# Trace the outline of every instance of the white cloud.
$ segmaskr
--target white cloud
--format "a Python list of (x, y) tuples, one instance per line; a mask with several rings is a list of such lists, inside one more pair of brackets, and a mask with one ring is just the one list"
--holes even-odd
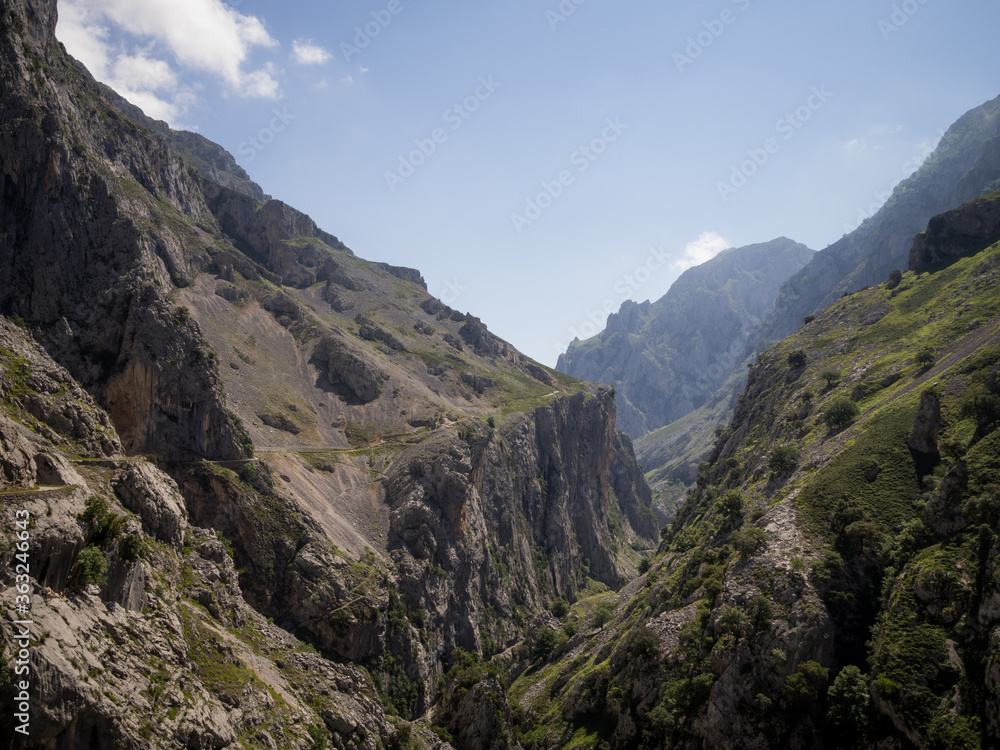
[(312, 43), (311, 40), (301, 39), (297, 39), (293, 41), (292, 48), (293, 58), (298, 65), (312, 65), (323, 64), (331, 58), (331, 53), (319, 46)]
[(700, 234), (698, 238), (687, 245), (684, 252), (684, 258), (674, 263), (674, 268), (683, 271), (706, 262), (725, 250), (731, 247), (727, 241), (715, 232), (708, 231)]
[(865, 144), (864, 139), (860, 138), (856, 138), (844, 144), (844, 149), (849, 153), (853, 152), (859, 149), (865, 149)]
[[(173, 87), (180, 93), (176, 75), (166, 62), (149, 57), (145, 51), (128, 53), (111, 45), (108, 25), (114, 25), (136, 39), (130, 41), (147, 45), (157, 43), (169, 50), (179, 65), (218, 76), (240, 96), (274, 99), (281, 96), (275, 70), (271, 64), (247, 73), (245, 66), (254, 47), (272, 48), (278, 45), (258, 18), (241, 14), (217, 0), (60, 0), (58, 36), (69, 52), (80, 59), (98, 79), (103, 80), (125, 96), (127, 90), (148, 100), (152, 92)], [(137, 88), (130, 85), (138, 74), (144, 86)], [(174, 103), (175, 114), (179, 107)]]

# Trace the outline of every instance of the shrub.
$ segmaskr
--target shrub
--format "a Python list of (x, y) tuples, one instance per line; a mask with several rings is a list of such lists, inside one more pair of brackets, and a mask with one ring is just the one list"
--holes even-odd
[(120, 556), (125, 562), (132, 563), (140, 558), (145, 556), (146, 550), (146, 546), (144, 541), (140, 535), (136, 533), (128, 533), (122, 540), (120, 547)]
[(537, 632), (534, 640), (533, 649), (533, 655), (537, 660), (546, 661), (555, 648), (557, 641), (557, 635), (555, 631), (550, 628), (542, 627)]
[(565, 599), (560, 597), (553, 601), (550, 606), (550, 610), (554, 617), (561, 620), (569, 613), (569, 607)]
[(840, 381), (842, 376), (840, 372), (832, 370), (826, 370), (820, 374), (820, 378), (826, 381), (828, 390), (834, 388)]
[(980, 435), (986, 434), (991, 426), (1000, 420), (1000, 396), (990, 393), (983, 385), (975, 385), (968, 389), (961, 402), (961, 413), (963, 417), (976, 419), (978, 427), (978, 431)]
[(798, 464), (800, 457), (799, 451), (796, 447), (788, 445), (781, 445), (774, 448), (768, 460), (768, 466), (770, 470), (780, 475), (789, 473), (795, 469)]
[(853, 422), (857, 418), (860, 413), (859, 407), (848, 397), (844, 396), (833, 400), (824, 411), (824, 420), (829, 427), (833, 429), (839, 429), (845, 427)]
[(79, 554), (76, 562), (75, 581), (80, 588), (93, 584), (99, 586), (105, 585), (107, 578), (107, 567), (104, 554), (97, 546), (91, 545), (84, 548)]
[(816, 319), (816, 315), (807, 315), (802, 319), (803, 325), (807, 325), (812, 322)]
[(835, 679), (828, 692), (829, 704), (828, 718), (831, 726), (840, 736), (842, 741), (839, 746), (848, 747), (855, 746), (863, 737), (868, 722), (869, 698), (867, 679), (855, 665), (848, 665), (842, 669)]
[(903, 277), (901, 272), (897, 269), (891, 272), (889, 276), (888, 280), (886, 284), (887, 289), (892, 290), (899, 286), (901, 282)]
[(928, 367), (934, 364), (936, 358), (934, 350), (930, 349), (924, 349), (915, 354), (915, 362), (922, 367)]
[(740, 515), (743, 511), (744, 503), (743, 498), (739, 491), (735, 490), (728, 490), (722, 497), (719, 502), (719, 508), (722, 514), (728, 517), (734, 517)]
[(106, 500), (98, 496), (92, 496), (85, 502), (85, 509), (81, 517), (93, 533), (92, 542), (103, 549), (119, 535), (124, 522), (123, 518), (112, 512)]
[(756, 527), (752, 527), (747, 529), (742, 529), (731, 534), (730, 541), (741, 557), (745, 558), (750, 556), (763, 547), (767, 541), (767, 535), (764, 530)]
[(737, 638), (742, 637), (748, 629), (749, 625), (749, 618), (738, 608), (731, 605), (727, 605), (723, 607), (719, 617), (718, 622), (721, 633), (726, 634), (730, 634)]
[(655, 632), (644, 625), (640, 625), (633, 630), (629, 639), (628, 652), (633, 659), (642, 660), (646, 660), (654, 658), (658, 655), (660, 646), (660, 638)]
[(795, 672), (786, 679), (785, 690), (791, 702), (796, 704), (803, 705), (815, 702), (819, 698), (819, 693), (828, 678), (828, 670), (814, 661), (807, 661), (799, 665)]
[(802, 350), (795, 350), (790, 352), (787, 360), (790, 367), (796, 369), (805, 366), (807, 359), (806, 353)]
[(614, 617), (615, 607), (612, 602), (606, 600), (599, 603), (592, 614), (590, 622), (591, 626), (602, 630), (606, 624)]
[(647, 557), (643, 557), (640, 561), (638, 567), (638, 571), (641, 576), (649, 572), (652, 563), (651, 558)]

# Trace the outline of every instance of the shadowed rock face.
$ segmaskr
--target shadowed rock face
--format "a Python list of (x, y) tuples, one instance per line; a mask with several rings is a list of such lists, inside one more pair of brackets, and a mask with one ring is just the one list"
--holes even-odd
[(979, 200), (970, 202), (931, 219), (926, 230), (915, 237), (909, 255), (909, 270), (920, 270), (939, 262), (972, 254), (984, 249), (1000, 238), (1000, 194), (994, 193)]

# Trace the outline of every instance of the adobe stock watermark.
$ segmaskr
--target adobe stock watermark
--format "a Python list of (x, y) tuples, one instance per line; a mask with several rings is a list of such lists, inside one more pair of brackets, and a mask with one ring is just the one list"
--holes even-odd
[(887, 41), (893, 34), (901, 30), (909, 21), (923, 6), (927, 4), (928, 0), (904, 0), (904, 2), (892, 5), (892, 12), (888, 19), (882, 19), (877, 22), (878, 28), (882, 35), (883, 40)]
[(552, 31), (556, 30), (560, 24), (565, 23), (577, 10), (581, 5), (585, 4), (587, 0), (563, 0), (553, 9), (547, 10), (546, 17)]
[(259, 130), (255, 135), (251, 136), (240, 143), (237, 151), (246, 158), (248, 162), (253, 161), (259, 153), (263, 151), (269, 144), (273, 142), (277, 134), (283, 132), (291, 122), (297, 119), (296, 115), (289, 113), (286, 107), (279, 111), (276, 107), (272, 111), (272, 117), (267, 125)]
[(417, 169), (424, 165), (440, 146), (447, 142), (453, 133), (459, 130), (464, 124), (502, 85), (490, 76), (479, 76), (478, 84), (473, 92), (459, 103), (455, 103), (444, 112), (442, 119), (447, 128), (440, 127), (433, 129), (426, 138), (418, 138), (414, 140), (415, 149), (404, 155), (399, 155), (396, 169), (383, 174), (390, 192), (395, 192), (397, 188), (415, 174)]
[(621, 123), (620, 118), (606, 118), (605, 127), (599, 135), (573, 152), (569, 160), (570, 167), (575, 168), (561, 170), (553, 179), (544, 181), (540, 185), (542, 190), (533, 197), (524, 198), (524, 210), (520, 212), (515, 211), (510, 216), (511, 221), (518, 234), (522, 233), (526, 227), (531, 226), (576, 180), (578, 176), (586, 172), (628, 128), (628, 125)]
[(834, 95), (825, 85), (811, 87), (811, 92), (805, 103), (798, 107), (794, 111), (787, 113), (776, 122), (774, 127), (776, 134), (782, 138), (770, 137), (763, 142), (760, 147), (747, 149), (748, 158), (741, 163), (732, 165), (729, 180), (716, 182), (721, 199), (725, 202), (738, 191), (772, 159), (781, 149), (782, 143), (791, 140), (799, 131)]
[(461, 279), (455, 279), (446, 279), (443, 283), (443, 289), (440, 293), (436, 295), (440, 300), (452, 308), (469, 288)]
[[(885, 190), (877, 190), (873, 192), (874, 201), (866, 207), (858, 207), (855, 223), (847, 223), (843, 225), (844, 235), (849, 234), (860, 227), (865, 221), (875, 215), (892, 195), (895, 185)], [(899, 179), (904, 180), (911, 176), (926, 163), (934, 158), (934, 148), (924, 142), (912, 157), (901, 165)], [(938, 143), (945, 134), (945, 130), (938, 130)]]
[[(704, 54), (707, 49), (713, 45), (738, 18), (737, 12), (730, 8), (726, 8), (715, 17), (704, 21), (702, 25), (704, 28), (695, 34), (687, 37), (687, 44), (683, 52), (674, 52), (672, 58), (678, 70), (682, 73)], [(731, 0), (733, 5), (737, 6), (737, 10), (742, 12), (750, 7), (752, 0)]]
[(354, 33), (351, 42), (342, 42), (339, 49), (348, 63), (364, 50), (369, 47), (373, 40), (392, 24), (393, 20), (405, 10), (401, 0), (390, 0), (384, 8), (370, 11), (371, 19), (353, 28)]
[(567, 337), (563, 342), (555, 344), (556, 355), (563, 354), (574, 339), (586, 340), (600, 333), (605, 328), (607, 317), (611, 314), (617, 312), (625, 301), (636, 296), (640, 289), (645, 285), (659, 272), (670, 265), (670, 258), (666, 250), (659, 248), (651, 248), (643, 262), (637, 265), (631, 272), (620, 277), (612, 287), (613, 295), (605, 299), (600, 306), (588, 311), (582, 321), (576, 326), (572, 326), (567, 332)]

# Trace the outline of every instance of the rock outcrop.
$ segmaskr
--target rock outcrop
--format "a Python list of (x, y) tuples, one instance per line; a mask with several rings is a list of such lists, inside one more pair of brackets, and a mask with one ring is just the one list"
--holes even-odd
[(926, 231), (917, 235), (910, 250), (908, 264), (909, 270), (920, 270), (933, 264), (979, 252), (1000, 239), (1000, 194), (994, 193), (932, 218), (929, 222)]

